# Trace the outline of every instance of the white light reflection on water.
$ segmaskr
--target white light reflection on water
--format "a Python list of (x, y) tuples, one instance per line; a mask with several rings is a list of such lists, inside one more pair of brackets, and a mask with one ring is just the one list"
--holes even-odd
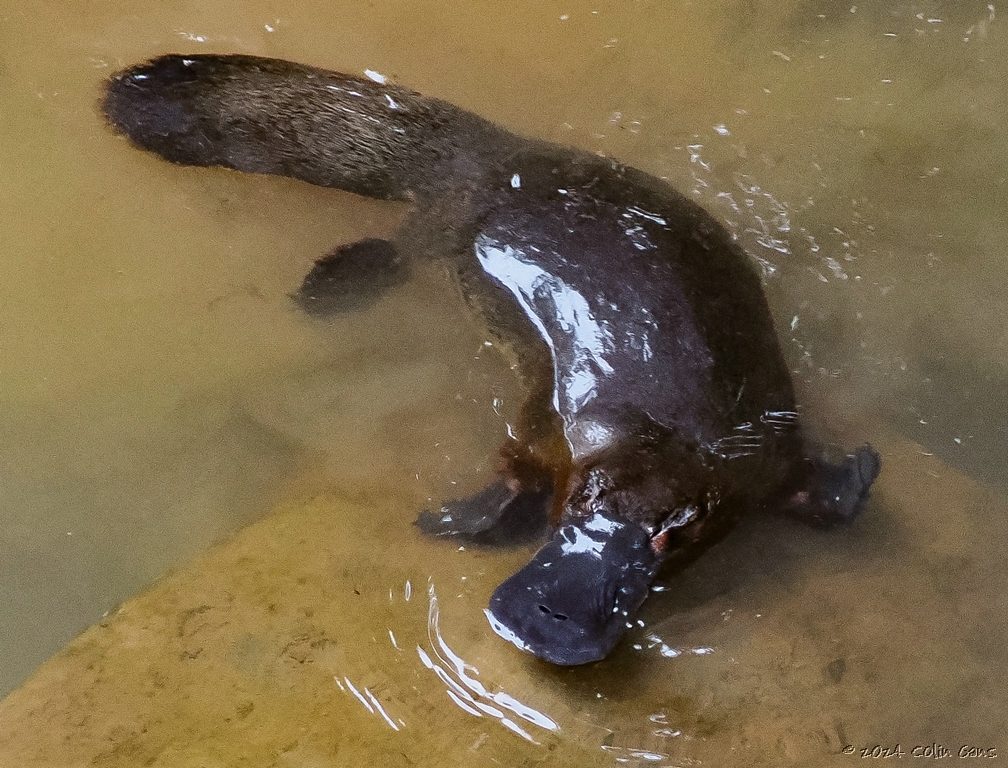
[(650, 752), (645, 750), (614, 746), (604, 745), (600, 748), (604, 751), (615, 755), (615, 761), (618, 763), (628, 763), (632, 760), (650, 762), (659, 762), (668, 758), (668, 754)]
[[(704, 144), (697, 142), (686, 147), (691, 163), (691, 173), (694, 182), (693, 195), (702, 199), (712, 195), (714, 203), (710, 207), (726, 220), (730, 231), (738, 233), (751, 244), (760, 248), (747, 247), (747, 254), (756, 261), (765, 279), (771, 278), (778, 271), (777, 258), (803, 253), (809, 262), (807, 269), (823, 283), (852, 279), (859, 281), (861, 275), (851, 273), (839, 259), (820, 253), (821, 248), (815, 237), (803, 227), (795, 227), (792, 223), (792, 209), (768, 191), (751, 175), (736, 172), (733, 179), (738, 192), (723, 191), (711, 193), (718, 185), (707, 180), (712, 173), (712, 164), (703, 157)], [(838, 238), (837, 250), (842, 250), (844, 262), (853, 263), (859, 260), (858, 244), (839, 229), (833, 229)]]
[[(553, 719), (502, 690), (491, 690), (479, 680), (479, 670), (456, 653), (444, 638), (440, 628), (439, 600), (433, 583), (428, 585), (427, 643), (415, 645), (420, 662), (435, 675), (444, 686), (448, 699), (461, 710), (476, 718), (491, 717), (504, 727), (531, 743), (540, 746), (539, 730), (558, 734), (562, 729)], [(616, 765), (668, 765), (669, 756), (661, 749), (668, 739), (682, 736), (681, 730), (670, 725), (664, 712), (650, 715), (648, 729), (660, 742), (647, 745), (613, 744), (611, 738), (598, 746)], [(353, 682), (349, 676), (339, 675), (332, 678), (339, 689), (356, 700), (370, 714), (381, 719), (392, 731), (401, 732), (407, 729), (407, 723), (388, 709), (370, 687)], [(662, 656), (669, 658), (691, 655), (702, 656), (714, 652), (711, 648), (673, 648), (664, 643), (655, 633), (648, 633), (645, 643), (648, 650), (655, 649)], [(602, 723), (585, 721), (594, 729), (600, 727), (615, 736), (619, 731), (608, 728), (609, 717), (600, 712)], [(393, 629), (389, 627), (388, 636), (393, 647), (399, 651), (401, 647)], [(391, 697), (400, 709), (404, 705), (395, 692), (386, 691), (383, 698)], [(578, 739), (578, 723), (568, 736)], [(403, 597), (412, 591), (408, 581)]]
[(656, 648), (661, 655), (666, 658), (675, 658), (687, 652), (697, 656), (702, 656), (714, 653), (714, 648), (704, 646), (686, 649), (681, 649), (670, 646), (660, 637), (653, 633), (646, 635), (646, 648), (649, 650)]
[(496, 719), (505, 727), (533, 743), (539, 744), (530, 733), (510, 717), (509, 713), (531, 724), (548, 731), (559, 732), (560, 728), (551, 718), (519, 701), (503, 691), (491, 692), (473, 676), (479, 674), (478, 670), (458, 656), (447, 644), (441, 634), (439, 624), (439, 606), (434, 586), (430, 583), (429, 590), (428, 636), (430, 654), (418, 644), (417, 651), (421, 662), (436, 675), (446, 686), (446, 692), (450, 699), (464, 711), (477, 717), (487, 715)]
[(335, 675), (333, 678), (339, 688), (345, 692), (349, 691), (365, 708), (369, 713), (379, 715), (394, 731), (399, 731), (401, 726), (405, 726), (405, 723), (400, 719), (396, 722), (392, 720), (383, 706), (374, 694), (367, 687), (363, 688), (363, 695), (358, 689), (350, 680), (348, 677), (344, 677), (342, 681)]
[(662, 712), (653, 714), (648, 718), (650, 722), (661, 727), (652, 731), (653, 735), (664, 738), (676, 738), (682, 735), (682, 731), (671, 727), (666, 713)]

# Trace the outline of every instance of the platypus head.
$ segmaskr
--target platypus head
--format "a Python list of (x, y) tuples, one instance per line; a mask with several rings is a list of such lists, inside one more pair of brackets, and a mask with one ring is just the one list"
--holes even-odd
[(599, 660), (608, 654), (621, 638), (634, 614), (646, 597), (660, 559), (651, 549), (649, 533), (638, 525), (612, 518), (598, 511), (588, 519), (560, 526), (549, 543), (542, 547), (528, 564), (500, 585), (491, 597), (487, 615), (493, 629), (505, 639), (547, 661), (561, 665), (577, 665)]
[(699, 451), (667, 429), (643, 417), (618, 414), (616, 418), (588, 423), (583, 433), (603, 436), (594, 443), (570, 441), (575, 449), (573, 469), (558, 526), (551, 541), (541, 548), (527, 565), (501, 584), (492, 596), (486, 613), (495, 632), (546, 661), (562, 665), (577, 665), (599, 660), (612, 650), (629, 627), (663, 561), (694, 549), (707, 530), (708, 518), (696, 495), (707, 483), (705, 466)]

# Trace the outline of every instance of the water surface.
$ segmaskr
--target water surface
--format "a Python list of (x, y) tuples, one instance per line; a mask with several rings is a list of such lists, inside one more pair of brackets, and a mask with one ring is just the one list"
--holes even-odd
[[(434, 269), (363, 314), (320, 324), (298, 316), (288, 297), (315, 259), (338, 243), (392, 232), (403, 210), (283, 180), (172, 166), (135, 151), (105, 128), (95, 111), (101, 80), (116, 68), (168, 51), (241, 52), (279, 56), (356, 74), (371, 68), (417, 90), (455, 102), (520, 132), (609, 154), (669, 180), (722, 218), (763, 271), (784, 347), (818, 432), (851, 442), (893, 436), (922, 445), (920, 458), (1004, 490), (1008, 360), (1006, 217), (1008, 34), (993, 3), (545, 2), (521, 9), (466, 3), (250, 2), (207, 6), (174, 0), (139, 10), (100, 0), (94, 3), (34, 2), (0, 12), (0, 192), (5, 228), (0, 244), (0, 390), (4, 439), (0, 454), (0, 690), (12, 689), (61, 644), (149, 581), (282, 502), (331, 488), (368, 500), (388, 516), (387, 558), (419, 546), (408, 524), (415, 510), (483, 483), (521, 396), (517, 383)], [(958, 508), (953, 495), (908, 511), (881, 498), (853, 530), (831, 538), (772, 522), (751, 522), (675, 583), (675, 593), (647, 609), (637, 645), (594, 671), (563, 677), (571, 711), (586, 713), (616, 760), (638, 748), (671, 764), (727, 753), (773, 718), (822, 706), (780, 754), (799, 762), (805, 746), (834, 750), (858, 740), (991, 740), (1004, 735), (1003, 697), (1005, 605), (990, 585), (1005, 582), (1004, 524), (983, 505)], [(506, 554), (467, 566), (473, 609), (522, 555)], [(443, 548), (430, 544), (428, 577), (437, 580)], [(880, 722), (881, 700), (902, 689)]]

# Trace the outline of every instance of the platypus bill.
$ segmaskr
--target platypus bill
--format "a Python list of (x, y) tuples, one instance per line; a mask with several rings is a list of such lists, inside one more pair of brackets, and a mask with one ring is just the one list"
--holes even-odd
[(300, 305), (314, 313), (341, 312), (374, 300), (406, 276), (411, 259), (440, 258), (453, 266), (469, 302), (484, 317), (490, 334), (510, 342), (529, 393), (513, 436), (502, 448), (498, 480), (475, 495), (420, 515), (417, 525), (429, 534), (491, 545), (527, 539), (549, 528), (553, 535), (528, 564), (494, 591), (486, 613), (495, 632), (546, 661), (570, 666), (600, 660), (616, 646), (659, 571), (680, 567), (723, 536), (744, 512), (779, 509), (822, 527), (849, 522), (858, 514), (880, 469), (879, 456), (866, 444), (837, 464), (805, 455), (793, 390), (758, 277), (739, 246), (715, 219), (660, 180), (615, 161), (512, 134), (471, 113), (402, 88), (279, 60), (246, 56), (168, 55), (118, 73), (108, 81), (102, 108), (109, 122), (136, 145), (175, 163), (282, 175), (371, 197), (412, 202), (412, 212), (393, 241), (369, 240), (341, 247), (316, 265), (297, 295)]

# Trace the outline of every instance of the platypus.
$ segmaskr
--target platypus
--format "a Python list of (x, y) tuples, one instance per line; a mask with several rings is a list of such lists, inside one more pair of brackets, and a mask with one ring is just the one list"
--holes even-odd
[(279, 60), (242, 55), (167, 55), (118, 73), (108, 80), (101, 109), (111, 125), (138, 146), (175, 163), (281, 175), (374, 198), (410, 202), (411, 212), (395, 238), (346, 244), (318, 262), (296, 297), (312, 313), (339, 312), (379, 297), (407, 275), (410, 260), (437, 258), (448, 264), (493, 338), (508, 342), (528, 396), (501, 452), (497, 479), (477, 494), (420, 514), (416, 524), (428, 534), (490, 545), (525, 539), (540, 529), (552, 535), (527, 565), (495, 588), (486, 611), (492, 629), (521, 648), (556, 665), (578, 665), (602, 659), (616, 646), (660, 571), (681, 567), (728, 532), (742, 514), (759, 509), (782, 510), (823, 528), (849, 522), (858, 514), (880, 469), (879, 455), (867, 444), (832, 463), (805, 449), (792, 384), (758, 274), (727, 230), (707, 212), (657, 178), (608, 158), (516, 135), (458, 107), (398, 86)]

